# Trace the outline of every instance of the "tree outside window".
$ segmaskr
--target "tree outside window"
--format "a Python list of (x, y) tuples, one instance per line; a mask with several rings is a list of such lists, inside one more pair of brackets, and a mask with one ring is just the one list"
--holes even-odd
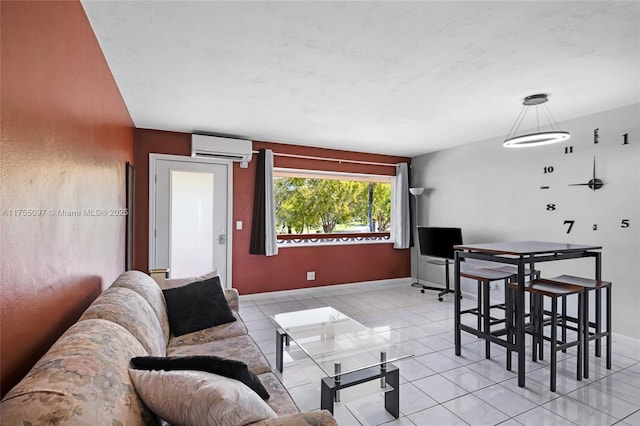
[(274, 175), (274, 194), (276, 215), (277, 234), (313, 234), (348, 233), (389, 232), (391, 221), (390, 211), (391, 201), (391, 177), (378, 177), (365, 179), (361, 176), (330, 175), (309, 173), (309, 177), (304, 177), (303, 173), (289, 173), (280, 171)]

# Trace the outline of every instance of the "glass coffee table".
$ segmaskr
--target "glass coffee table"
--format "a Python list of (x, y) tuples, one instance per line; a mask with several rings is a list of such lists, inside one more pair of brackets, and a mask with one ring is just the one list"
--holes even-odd
[(330, 306), (273, 315), (272, 319), (277, 324), (276, 337), (276, 366), (279, 372), (283, 372), (283, 355), (284, 345), (289, 345), (289, 339), (293, 340), (298, 347), (312, 359), (327, 376), (321, 380), (321, 409), (326, 409), (333, 413), (334, 402), (340, 401), (340, 390), (380, 378), (381, 387), (385, 393), (385, 409), (397, 418), (399, 417), (399, 369), (391, 362), (414, 356), (389, 342), (391, 337), (366, 327)]

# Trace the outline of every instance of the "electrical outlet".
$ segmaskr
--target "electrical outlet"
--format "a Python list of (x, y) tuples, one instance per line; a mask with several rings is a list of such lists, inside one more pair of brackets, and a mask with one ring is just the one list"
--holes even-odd
[(315, 280), (315, 271), (311, 271), (307, 272), (307, 279), (308, 281)]

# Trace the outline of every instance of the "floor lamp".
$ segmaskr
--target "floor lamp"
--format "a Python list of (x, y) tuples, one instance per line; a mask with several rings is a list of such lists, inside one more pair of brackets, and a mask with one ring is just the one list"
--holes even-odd
[[(415, 227), (417, 231), (418, 228), (419, 210), (419, 206), (418, 197), (424, 193), (425, 188), (419, 187), (413, 187), (409, 189), (410, 194), (414, 196), (415, 200)], [(416, 261), (416, 282), (412, 283), (412, 287), (422, 288), (423, 286), (419, 281), (419, 252), (418, 236), (416, 231), (414, 242), (414, 245)]]

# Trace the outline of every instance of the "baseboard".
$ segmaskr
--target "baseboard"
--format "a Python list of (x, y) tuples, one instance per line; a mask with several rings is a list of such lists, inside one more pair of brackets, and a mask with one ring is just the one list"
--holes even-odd
[(392, 286), (410, 285), (413, 280), (410, 276), (406, 278), (401, 278), (380, 280), (351, 283), (330, 285), (287, 290), (281, 290), (277, 291), (244, 295), (240, 295), (240, 300), (258, 300), (278, 296), (297, 296), (307, 294), (312, 294), (322, 292), (326, 292), (327, 290), (356, 288), (361, 289), (365, 287), (370, 290), (384, 288), (388, 288)]

